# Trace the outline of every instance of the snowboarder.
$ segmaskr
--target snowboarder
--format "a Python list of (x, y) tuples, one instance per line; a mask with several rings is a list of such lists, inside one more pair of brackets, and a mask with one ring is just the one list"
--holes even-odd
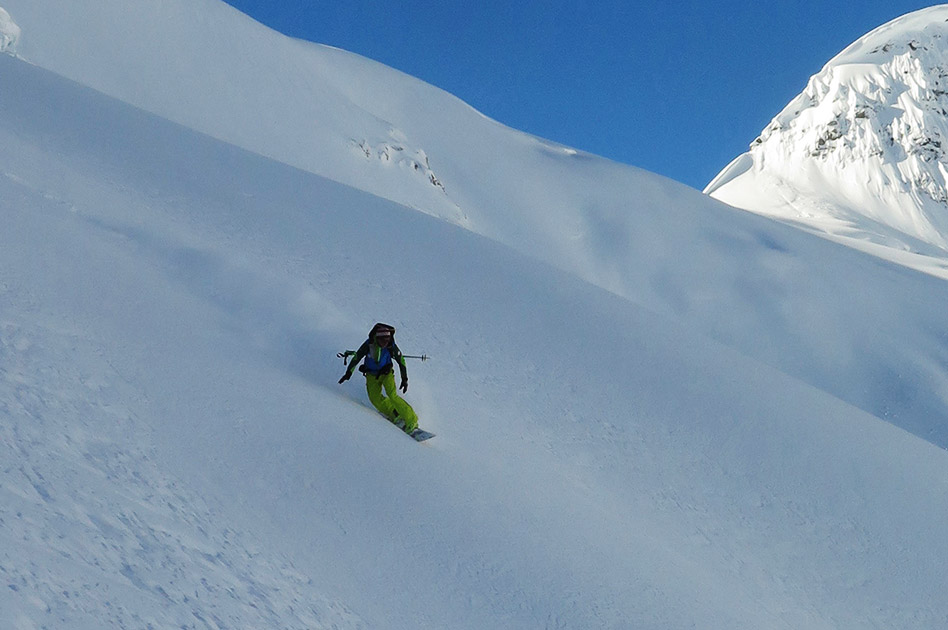
[(365, 359), (364, 364), (358, 368), (366, 377), (366, 388), (369, 399), (378, 411), (393, 423), (399, 425), (407, 433), (411, 434), (418, 426), (417, 415), (409, 404), (397, 394), (395, 382), (393, 363), (397, 363), (401, 378), (400, 390), (404, 393), (408, 390), (408, 379), (405, 360), (394, 340), (394, 327), (378, 322), (370, 332), (368, 338), (355, 353), (345, 373), (339, 381), (340, 385), (348, 380), (360, 362)]

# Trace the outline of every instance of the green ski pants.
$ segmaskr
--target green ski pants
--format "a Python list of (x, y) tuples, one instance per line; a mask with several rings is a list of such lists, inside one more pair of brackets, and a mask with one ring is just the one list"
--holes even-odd
[[(383, 375), (377, 376), (370, 374), (366, 374), (366, 388), (369, 399), (378, 411), (392, 422), (403, 420), (405, 424), (404, 430), (409, 433), (415, 429), (418, 424), (417, 415), (409, 404), (398, 394), (393, 371)], [(383, 387), (385, 393), (383, 397)]]

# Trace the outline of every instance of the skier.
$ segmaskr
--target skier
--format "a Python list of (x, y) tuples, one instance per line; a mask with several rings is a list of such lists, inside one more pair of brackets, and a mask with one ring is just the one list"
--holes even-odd
[[(407, 433), (411, 434), (418, 426), (417, 415), (409, 404), (396, 391), (393, 363), (397, 363), (401, 377), (400, 389), (404, 394), (408, 390), (408, 380), (405, 360), (394, 340), (394, 327), (378, 322), (370, 332), (368, 338), (356, 352), (346, 372), (339, 381), (340, 385), (350, 378), (358, 365), (364, 358), (366, 362), (358, 368), (366, 377), (366, 388), (369, 399), (378, 411), (393, 423), (399, 426)], [(384, 387), (385, 396), (381, 393)]]

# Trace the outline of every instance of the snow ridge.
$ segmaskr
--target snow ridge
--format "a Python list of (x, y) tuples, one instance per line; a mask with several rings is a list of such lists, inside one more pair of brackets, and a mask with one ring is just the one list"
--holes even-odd
[(905, 15), (863, 36), (829, 62), (751, 144), (750, 152), (725, 169), (704, 191), (732, 205), (800, 221), (824, 230), (871, 240), (902, 249), (933, 253), (915, 241), (948, 251), (948, 60), (948, 4)]

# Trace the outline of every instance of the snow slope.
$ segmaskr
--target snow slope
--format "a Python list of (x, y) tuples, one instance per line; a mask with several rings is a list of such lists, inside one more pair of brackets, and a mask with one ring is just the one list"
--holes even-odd
[[(545, 241), (531, 232), (517, 249), (414, 209), (194, 132), (11, 57), (0, 56), (0, 104), (0, 446), (4, 464), (0, 471), (0, 621), (13, 628), (190, 627), (371, 628), (672, 627), (735, 628), (939, 627), (948, 619), (944, 565), (948, 550), (940, 525), (948, 516), (945, 415), (945, 283), (723, 205), (666, 180), (590, 157), (535, 153), (501, 181), (480, 180), (480, 187), (511, 189), (520, 181), (563, 180), (616, 205), (591, 205), (596, 239), (575, 241), (575, 250), (618, 261), (609, 270), (622, 291), (608, 292), (585, 277), (595, 266), (567, 272), (530, 253)], [(412, 365), (409, 398), (438, 439), (419, 447), (368, 411), (358, 382), (339, 387), (335, 351), (354, 346), (377, 319), (396, 324), (402, 349), (433, 355), (432, 363)], [(367, 256), (364, 243), (375, 233), (400, 245), (389, 257)], [(217, 23), (209, 6), (195, 3), (190, 19)], [(566, 244), (574, 226), (562, 220), (547, 227)], [(23, 30), (21, 50), (25, 55), (32, 30), (7, 6)], [(546, 200), (540, 196), (525, 222), (542, 216)]]
[(241, 147), (439, 217), (503, 243), (622, 295), (631, 296), (639, 287), (625, 278), (638, 261), (634, 254), (638, 227), (628, 222), (629, 209), (666, 204), (671, 191), (685, 195), (686, 187), (658, 181), (630, 168), (507, 128), (439, 89), (377, 63), (345, 51), (288, 38), (253, 21), (219, 0), (43, 0), (6, 0), (2, 3), (24, 31), (18, 50), (22, 58), (140, 108)]
[(948, 155), (944, 144), (948, 134), (948, 5), (938, 5), (903, 16), (868, 33), (831, 60), (752, 143), (749, 152), (734, 160), (706, 189), (708, 194), (732, 205), (802, 224), (872, 252), (943, 276), (948, 248)]
[[(946, 394), (940, 386), (944, 343), (936, 338), (942, 328), (938, 311), (916, 314), (918, 345), (886, 337), (868, 346), (863, 340), (878, 336), (876, 330), (899, 326), (903, 310), (851, 290), (847, 281), (815, 277), (800, 266), (792, 237), (770, 237), (766, 221), (743, 220), (736, 226), (729, 211), (702, 202), (691, 188), (503, 127), (438, 88), (351, 53), (284, 37), (216, 0), (141, 0), (133, 4), (116, 0), (2, 0), (21, 30), (20, 57), (163, 117), (255, 152), (447, 220), (683, 323), (747, 355), (947, 447)], [(670, 209), (697, 204), (703, 209), (683, 217)], [(813, 329), (830, 331), (841, 340), (828, 345)], [(802, 308), (787, 296), (820, 295)], [(938, 258), (926, 270), (948, 277)], [(736, 315), (732, 304), (746, 302), (750, 306)], [(906, 295), (906, 290), (886, 287), (894, 295)]]

